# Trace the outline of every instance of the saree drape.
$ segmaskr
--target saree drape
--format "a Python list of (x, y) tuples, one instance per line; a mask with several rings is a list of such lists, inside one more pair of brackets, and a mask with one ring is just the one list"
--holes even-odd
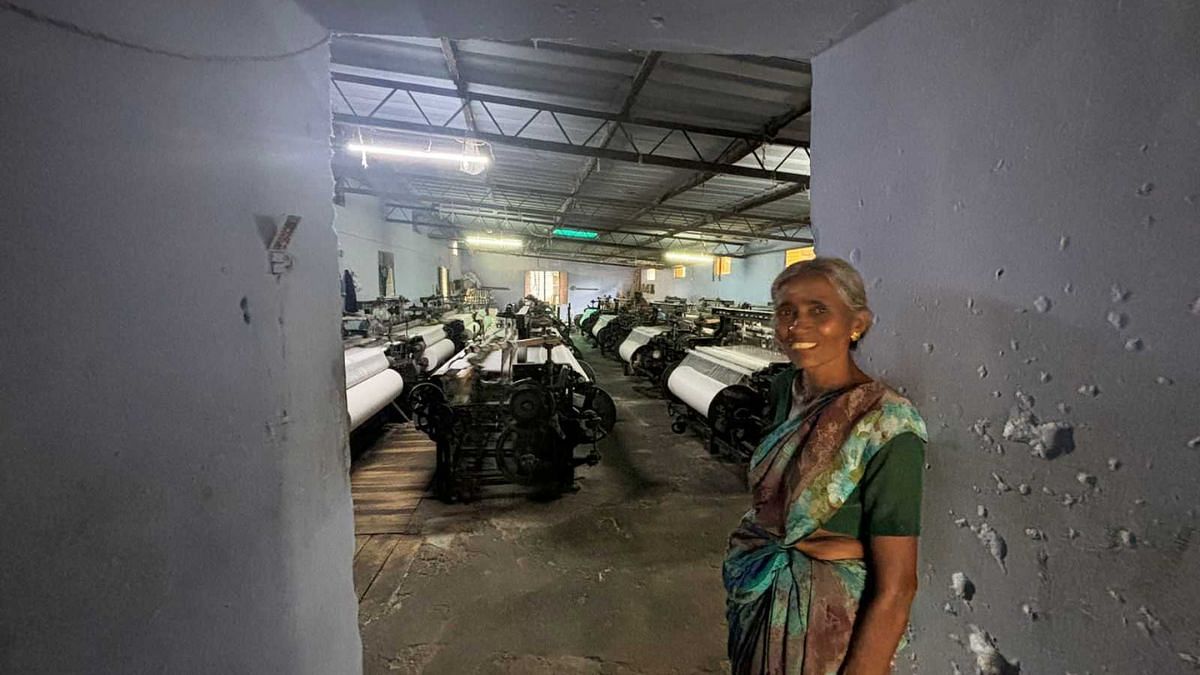
[(824, 395), (808, 404), (799, 414), (776, 428), (760, 443), (750, 462), (749, 475), (754, 503), (732, 535), (723, 568), (729, 630), (729, 654), (734, 675), (836, 675), (846, 655), (866, 581), (866, 566), (859, 560), (829, 562), (811, 559), (794, 546), (818, 530), (841, 506), (857, 486), (870, 459), (894, 436), (909, 431), (926, 440), (925, 425), (911, 403), (879, 382), (868, 382)]

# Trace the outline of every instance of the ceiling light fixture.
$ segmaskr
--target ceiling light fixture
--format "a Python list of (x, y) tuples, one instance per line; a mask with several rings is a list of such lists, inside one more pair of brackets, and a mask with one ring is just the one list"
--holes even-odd
[(518, 248), (524, 246), (524, 240), (513, 238), (503, 238), (476, 236), (469, 236), (465, 238), (468, 245), (482, 247), (505, 248)]
[(397, 157), (443, 161), (458, 163), (471, 163), (486, 165), (490, 162), (490, 158), (484, 154), (470, 155), (472, 154), (420, 150), (407, 148), (358, 143), (348, 143), (345, 147), (350, 152), (387, 157)]
[(711, 255), (705, 254), (691, 253), (679, 251), (669, 251), (663, 254), (663, 259), (668, 262), (679, 263), (687, 263), (694, 264), (711, 263), (715, 258)]
[(598, 232), (594, 231), (566, 228), (555, 228), (552, 232), (553, 235), (569, 238), (594, 240), (599, 236)]

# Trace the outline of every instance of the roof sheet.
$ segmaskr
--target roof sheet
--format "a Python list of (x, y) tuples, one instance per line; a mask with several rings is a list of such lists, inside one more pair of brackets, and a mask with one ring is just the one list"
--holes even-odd
[[(410, 86), (437, 87), (450, 95), (403, 91), (352, 82), (336, 82), (331, 91), (333, 112), (471, 132), (469, 116), (479, 133), (704, 162), (722, 161), (740, 167), (807, 175), (811, 169), (808, 151), (793, 144), (808, 140), (811, 72), (806, 62), (764, 57), (663, 53), (648, 61), (645, 53), (583, 47), (558, 42), (466, 40), (450, 42), (459, 81), (455, 81), (443, 40), (338, 34), (331, 45), (334, 72), (378, 78)], [(368, 157), (366, 170), (352, 172), (383, 192), (429, 204), (501, 205), (510, 211), (570, 212), (633, 231), (646, 224), (709, 228), (731, 208), (781, 187), (774, 180), (603, 158), (599, 159), (496, 142), (485, 148), (494, 161), (483, 175), (462, 174), (455, 165), (427, 163), (399, 164)], [(749, 231), (786, 220), (798, 225), (809, 218), (806, 191), (744, 211), (720, 225)], [(339, 137), (417, 148), (458, 151), (463, 141), (410, 130), (402, 131), (339, 125)], [(629, 121), (618, 124), (593, 116), (538, 110), (527, 105), (565, 106), (611, 116), (627, 108)], [(771, 132), (781, 142), (769, 143), (696, 132), (697, 127), (717, 128), (754, 138)], [(454, 91), (461, 85), (473, 96), (508, 97), (528, 105), (473, 101), (465, 106)], [(342, 149), (335, 158), (335, 171), (362, 159)], [(654, 64), (632, 100), (627, 100), (645, 62)], [(715, 233), (682, 235), (722, 239)], [(695, 242), (680, 239), (680, 244), (695, 249)]]

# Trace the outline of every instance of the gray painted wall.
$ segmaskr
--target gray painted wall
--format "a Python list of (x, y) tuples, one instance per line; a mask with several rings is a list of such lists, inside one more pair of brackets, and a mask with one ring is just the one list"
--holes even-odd
[[(921, 557), (924, 583), (915, 612), (915, 672), (948, 672), (950, 660), (969, 673), (977, 664), (967, 644), (976, 625), (1025, 673), (1193, 673), (1200, 650), (1200, 591), (1190, 580), (1200, 566), (1196, 544), (1200, 384), (1196, 337), (1200, 323), (1200, 43), (1200, 7), (1193, 3), (1017, 2), (925, 0), (907, 6), (815, 59), (813, 216), (819, 251), (857, 259), (881, 321), (865, 342), (866, 367), (907, 388), (932, 430)], [(1038, 458), (1028, 443), (1003, 440), (1003, 431), (1018, 391), (1029, 395), (1038, 422), (1072, 426), (1075, 450), (1052, 459)], [(953, 597), (954, 572), (964, 572), (977, 589), (970, 605)], [(993, 530), (1007, 542), (1003, 570), (984, 544)]]
[[(362, 666), (351, 577), (352, 513), (348, 485), (334, 234), (332, 221), (326, 47), (272, 63), (206, 63), (156, 56), (87, 39), (0, 11), (1, 87), (0, 254), (4, 276), (0, 404), (0, 671), (7, 673), (356, 673)], [(37, 3), (54, 16), (143, 45), (201, 54), (270, 54), (292, 50), (321, 41), (324, 31), (288, 2), (219, 1), (163, 4), (109, 0), (91, 3)], [(271, 275), (255, 217), (303, 216), (291, 246), (296, 267), (278, 279)]]
[(394, 260), (396, 292), (415, 302), (419, 297), (435, 294), (437, 279), (437, 266), (446, 266), (450, 271), (451, 279), (459, 278), (461, 270), (460, 257), (452, 255), (447, 242), (434, 240), (421, 233), (414, 232), (412, 226), (385, 222), (378, 198), (370, 196), (347, 195), (345, 206), (335, 206), (334, 228), (337, 234), (341, 270), (349, 269), (356, 274), (360, 289), (357, 294), (358, 300), (372, 300), (379, 296), (378, 255), (380, 251), (392, 252)]

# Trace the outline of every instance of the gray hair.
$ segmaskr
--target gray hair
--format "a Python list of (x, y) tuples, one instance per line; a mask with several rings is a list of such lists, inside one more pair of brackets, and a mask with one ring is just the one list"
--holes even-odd
[(865, 311), (873, 315), (868, 305), (864, 282), (861, 276), (850, 263), (838, 257), (817, 257), (810, 260), (797, 262), (790, 265), (777, 275), (771, 286), (771, 295), (772, 303), (777, 301), (779, 292), (786, 284), (802, 276), (817, 275), (823, 276), (835, 289), (845, 304), (855, 313)]

